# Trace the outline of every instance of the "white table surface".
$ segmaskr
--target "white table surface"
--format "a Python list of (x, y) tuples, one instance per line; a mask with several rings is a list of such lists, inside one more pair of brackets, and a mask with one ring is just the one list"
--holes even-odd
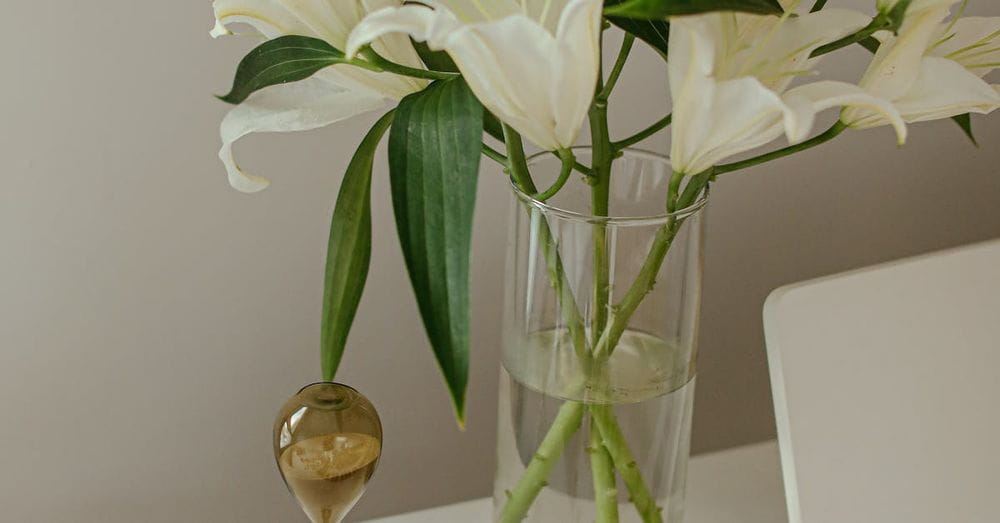
[[(690, 461), (685, 523), (787, 523), (777, 442), (767, 442), (694, 457)], [(467, 502), (374, 520), (368, 523), (464, 523), (487, 522), (493, 520), (491, 499), (484, 498)]]

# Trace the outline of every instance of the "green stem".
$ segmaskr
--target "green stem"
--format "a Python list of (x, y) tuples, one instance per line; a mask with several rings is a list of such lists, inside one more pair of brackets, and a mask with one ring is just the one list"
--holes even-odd
[(612, 70), (609, 75), (605, 84), (601, 90), (597, 94), (597, 100), (607, 101), (616, 85), (626, 63), (629, 55), (634, 43), (635, 36), (630, 33), (625, 33), (624, 39), (615, 63)]
[[(614, 153), (611, 148), (608, 128), (607, 105), (605, 101), (598, 100), (593, 106), (589, 115), (592, 139), (592, 157), (594, 176), (591, 188), (591, 215), (599, 217), (608, 216), (609, 211), (611, 170), (614, 157)], [(609, 302), (609, 284), (610, 278), (606, 223), (597, 220), (593, 225), (594, 272), (591, 326), (596, 340), (607, 321)]]
[(716, 166), (713, 174), (718, 175), (743, 169), (785, 157), (798, 152), (820, 145), (829, 141), (836, 137), (849, 127), (842, 122), (838, 121), (826, 131), (806, 141), (742, 161)]
[(621, 150), (640, 142), (662, 130), (672, 123), (672, 114), (668, 114), (663, 118), (639, 132), (629, 137), (612, 144), (613, 149), (617, 150)]
[(615, 523), (619, 522), (618, 507), (618, 495), (613, 461), (605, 445), (599, 429), (592, 416), (590, 430), (590, 442), (587, 450), (590, 456), (592, 476), (595, 495), (595, 509), (596, 521), (603, 523)]
[(383, 71), (416, 78), (420, 78), (434, 80), (445, 80), (461, 76), (457, 73), (443, 72), (417, 68), (407, 66), (393, 62), (381, 56), (370, 47), (367, 47), (359, 53), (371, 64)]
[[(538, 241), (541, 245), (549, 276), (557, 296), (560, 312), (570, 335), (583, 372), (589, 372), (590, 356), (587, 345), (584, 321), (577, 307), (577, 303), (570, 284), (566, 277), (562, 261), (554, 238), (546, 220), (542, 216), (538, 229)], [(516, 184), (523, 193), (530, 195), (538, 192), (529, 172), (520, 135), (507, 124), (503, 124), (503, 131), (508, 153), (508, 169)]]
[[(868, 25), (855, 33), (818, 48), (811, 53), (811, 58), (817, 57), (853, 44), (865, 42), (876, 32), (886, 30), (897, 32), (905, 19), (907, 10), (912, 0), (899, 0), (888, 12), (880, 13), (874, 17)], [(826, 0), (820, 0), (820, 8)]]
[(486, 144), (484, 142), (482, 145), (482, 151), (484, 155), (496, 162), (505, 167), (505, 171), (508, 166), (509, 159), (498, 151)]
[(585, 408), (581, 402), (566, 402), (560, 409), (552, 425), (515, 488), (508, 492), (508, 499), (502, 510), (498, 522), (503, 523), (517, 523), (522, 521), (539, 493), (547, 484), (547, 479), (570, 439), (580, 428)]
[[(672, 217), (656, 233), (651, 249), (635, 280), (620, 303), (612, 308), (613, 312), (610, 324), (601, 335), (594, 347), (594, 363), (599, 366), (610, 357), (628, 326), (632, 316), (644, 299), (655, 288), (656, 278), (673, 242), (687, 217)], [(691, 178), (680, 197), (675, 195), (679, 190), (678, 183), (684, 176), (676, 172), (671, 180), (668, 199), (668, 212), (675, 212), (693, 205), (696, 199), (714, 177), (714, 171), (710, 169)]]
[(598, 364), (605, 362), (610, 357), (628, 326), (630, 319), (643, 300), (654, 288), (659, 270), (680, 227), (681, 221), (672, 220), (667, 224), (663, 225), (656, 233), (651, 249), (639, 273), (620, 304), (614, 307), (611, 321), (608, 327), (604, 329), (595, 347), (594, 360)]
[(645, 523), (663, 523), (661, 509), (650, 492), (643, 479), (635, 459), (629, 449), (624, 436), (616, 421), (612, 407), (605, 405), (590, 405), (590, 411), (593, 421), (600, 431), (605, 447), (612, 458), (618, 472), (629, 491), (631, 500)]
[(560, 174), (558, 178), (550, 188), (538, 195), (534, 196), (536, 200), (544, 202), (556, 194), (566, 183), (574, 168), (575, 161), (575, 157), (572, 151), (568, 149), (560, 149), (558, 154), (562, 162)]

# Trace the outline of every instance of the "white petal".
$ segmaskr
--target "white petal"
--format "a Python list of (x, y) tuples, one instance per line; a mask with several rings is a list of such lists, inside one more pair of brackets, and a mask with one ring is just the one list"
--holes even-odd
[(302, 131), (322, 127), (332, 123), (383, 106), (382, 97), (368, 93), (342, 90), (321, 77), (313, 77), (303, 81), (269, 87), (251, 95), (246, 101), (232, 109), (223, 120), (220, 131), (223, 144), (219, 155), (226, 167), (231, 185), (242, 192), (256, 192), (266, 188), (269, 182), (264, 178), (246, 173), (239, 168), (233, 155), (232, 148), (234, 142), (249, 134), (257, 132), (279, 132)]
[(1000, 17), (967, 17), (956, 20), (953, 24), (949, 23), (943, 24), (941, 33), (937, 35), (937, 41), (927, 55), (949, 58), (972, 70), (976, 74), (981, 77), (997, 68), (995, 64), (1000, 63)]
[(731, 156), (757, 148), (774, 140), (782, 134), (782, 118), (787, 109), (778, 95), (761, 84), (756, 78), (746, 77), (717, 84), (712, 97), (712, 109), (706, 116), (710, 124), (711, 132), (702, 138), (699, 148), (702, 152), (695, 158), (693, 173), (699, 172), (721, 162)]
[(418, 5), (407, 5), (400, 7), (387, 7), (371, 13), (354, 28), (348, 38), (344, 53), (350, 58), (354, 57), (361, 48), (386, 35), (397, 33), (407, 34), (418, 41), (425, 41), (433, 50), (442, 50), (444, 46), (444, 38), (460, 28), (461, 24), (449, 10), (441, 8), (433, 9)]
[[(523, 15), (514, 15), (496, 22), (468, 26), (450, 36), (445, 48), (480, 101), (495, 114), (532, 142), (546, 150), (552, 150), (573, 145), (563, 142), (556, 134), (558, 118), (550, 93), (555, 89), (585, 89), (584, 86), (560, 84), (556, 76), (559, 71), (560, 53), (555, 37), (540, 25)], [(512, 42), (517, 42), (516, 53), (510, 47)], [(575, 45), (580, 43), (568, 42), (564, 45)]]
[[(448, 51), (477, 98), (492, 112), (538, 146), (549, 150), (572, 145), (587, 109), (578, 99), (579, 93), (569, 94), (569, 90), (585, 89), (588, 101), (593, 92), (577, 83), (596, 84), (596, 45), (591, 42), (597, 30), (591, 26), (599, 9), (599, 0), (572, 0), (564, 13), (565, 25), (560, 25), (562, 42), (536, 21), (519, 12), (496, 21), (464, 24), (446, 7), (437, 1), (434, 9), (416, 5), (385, 9), (372, 13), (355, 28), (348, 40), (347, 54), (352, 55), (368, 42), (391, 33), (402, 32), (419, 41), (426, 41), (431, 49)], [(553, 89), (563, 89), (568, 99), (553, 103)], [(564, 60), (574, 60), (574, 65), (567, 67)]]
[(859, 107), (878, 115), (882, 120), (893, 125), (897, 133), (899, 144), (905, 143), (907, 131), (905, 123), (896, 108), (889, 102), (871, 95), (856, 85), (843, 82), (829, 81), (821, 81), (793, 88), (785, 94), (785, 101), (789, 106), (812, 112), (804, 116), (800, 113), (793, 115), (786, 115), (786, 128), (789, 139), (793, 144), (806, 139), (810, 129), (803, 125), (796, 125), (796, 121), (807, 121), (810, 127), (815, 114), (834, 107)]
[(554, 111), (556, 141), (565, 148), (573, 145), (593, 100), (594, 90), (586, 87), (596, 85), (600, 66), (600, 39), (603, 0), (572, 0), (562, 13), (556, 35), (558, 58), (555, 64), (555, 79), (550, 85), (549, 99)]
[(677, 160), (672, 159), (675, 169), (690, 174), (701, 172), (731, 156), (753, 149), (771, 142), (782, 134), (782, 116), (786, 110), (784, 103), (774, 92), (766, 88), (755, 78), (745, 77), (708, 86), (702, 93), (702, 99), (693, 101), (697, 105), (698, 123), (692, 126), (686, 117), (679, 126), (674, 122), (673, 139), (685, 142), (687, 157), (681, 157)]
[(805, 71), (815, 66), (818, 59), (809, 59), (811, 53), (820, 46), (836, 41), (866, 26), (870, 21), (869, 17), (859, 12), (845, 9), (828, 8), (820, 11), (792, 18), (782, 23), (770, 35), (764, 35), (764, 49), (759, 50), (752, 47), (745, 52), (751, 56), (757, 56), (764, 61), (765, 65), (754, 69), (754, 73), (770, 88), (779, 92), (784, 91), (792, 80), (796, 77), (795, 73)]
[(520, 0), (482, 0), (478, 1), (462, 0), (427, 0), (427, 4), (435, 8), (444, 7), (456, 15), (464, 24), (483, 23), (498, 20), (516, 14), (523, 14)]
[(308, 26), (298, 17), (287, 9), (280, 0), (214, 0), (213, 6), (217, 22), (213, 35), (226, 34), (221, 32), (220, 26), (228, 26), (232, 24), (247, 24), (253, 27), (268, 38), (274, 38), (279, 36), (293, 34), (307, 36), (316, 36)]
[(919, 71), (921, 60), (941, 22), (948, 15), (948, 7), (934, 7), (914, 13), (911, 6), (910, 14), (906, 17), (898, 37), (888, 37), (879, 48), (871, 64), (860, 82), (860, 86), (875, 96), (892, 101), (902, 96), (909, 90)]
[(903, 115), (907, 122), (913, 122), (940, 119), (955, 116), (969, 112), (986, 114), (1000, 107), (1000, 96), (992, 86), (954, 61), (936, 57), (926, 57), (922, 62), (920, 73), (910, 92), (896, 102), (896, 106)]
[(712, 109), (711, 97), (715, 88), (715, 81), (711, 78), (715, 59), (715, 43), (709, 35), (711, 20), (705, 16), (671, 18), (671, 31), (669, 37), (669, 50), (668, 75), (673, 107), (671, 158), (673, 168), (681, 172), (694, 173), (691, 164), (698, 152), (701, 143), (711, 131), (707, 115)]

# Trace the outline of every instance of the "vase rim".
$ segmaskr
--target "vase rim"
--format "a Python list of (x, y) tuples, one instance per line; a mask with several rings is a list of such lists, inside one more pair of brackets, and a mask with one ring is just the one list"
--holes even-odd
[[(511, 187), (518, 199), (548, 215), (552, 215), (570, 221), (613, 225), (636, 226), (651, 225), (663, 223), (672, 218), (676, 219), (689, 217), (701, 211), (707, 204), (710, 190), (707, 185), (701, 192), (697, 200), (687, 207), (671, 212), (666, 212), (648, 215), (612, 216), (598, 216), (564, 209), (537, 199), (519, 189), (511, 178)], [(620, 150), (626, 155), (660, 161), (669, 164), (670, 160), (668, 156), (643, 149), (628, 147)], [(550, 150), (533, 154), (525, 159), (528, 165), (551, 154)], [(574, 151), (592, 151), (592, 145), (570, 147)]]

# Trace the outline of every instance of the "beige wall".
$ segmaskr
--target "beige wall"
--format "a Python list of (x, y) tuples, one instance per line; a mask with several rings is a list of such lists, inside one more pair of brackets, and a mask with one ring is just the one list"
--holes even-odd
[[(245, 164), (274, 178), (272, 189), (251, 197), (230, 190), (215, 155), (223, 106), (209, 95), (224, 89), (249, 40), (211, 41), (208, 2), (8, 2), (3, 14), (0, 140), (0, 341), (0, 505), (4, 521), (155, 522), (250, 522), (301, 521), (282, 488), (270, 456), (270, 422), (284, 399), (316, 377), (320, 290), (328, 220), (341, 172), (373, 114), (312, 134), (252, 138), (240, 148)], [(831, 146), (719, 181), (710, 218), (701, 379), (696, 410), (695, 449), (703, 451), (770, 438), (773, 428), (759, 316), (764, 296), (780, 284), (921, 252), (1000, 236), (1000, 119), (976, 120), (983, 148), (973, 149), (949, 121), (913, 127), (909, 147), (897, 150), (888, 131), (853, 132)], [(483, 174), (475, 236), (474, 354), (468, 431), (459, 434), (422, 333), (393, 232), (383, 161), (375, 181), (375, 253), (368, 285), (340, 378), (366, 391), (385, 415), (386, 459), (358, 515), (372, 516), (487, 494), (491, 478), (503, 247), (507, 199), (503, 179), (496, 170)], [(640, 54), (614, 103), (614, 130), (619, 136), (652, 120), (666, 107), (663, 69), (649, 53)], [(856, 71), (864, 52), (856, 49), (846, 63), (830, 62), (830, 70)], [(975, 0), (973, 12), (1000, 15), (991, 1)], [(664, 151), (662, 136), (646, 145)]]

